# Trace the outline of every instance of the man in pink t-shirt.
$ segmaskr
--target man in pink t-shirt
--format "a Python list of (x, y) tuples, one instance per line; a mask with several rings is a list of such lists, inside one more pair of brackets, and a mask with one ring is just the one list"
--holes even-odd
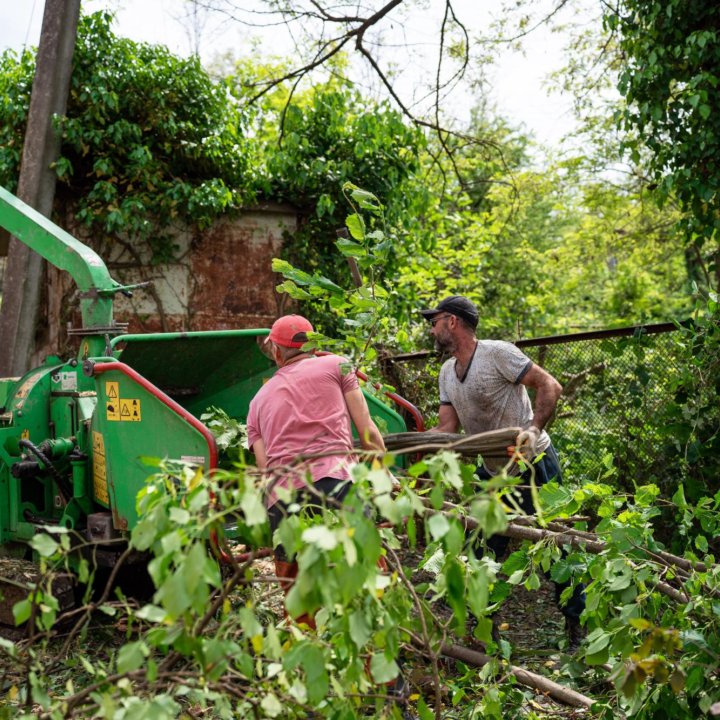
[[(267, 499), (271, 528), (274, 532), (287, 511), (284, 503), (278, 501), (276, 489), (284, 487), (296, 489), (306, 487), (309, 475), (315, 490), (341, 501), (347, 491), (350, 479), (349, 466), (354, 460), (351, 422), (355, 424), (363, 449), (385, 451), (383, 439), (371, 416), (354, 371), (348, 371), (346, 359), (332, 354), (320, 356), (301, 350), (313, 328), (307, 319), (298, 315), (287, 315), (274, 322), (267, 343), (278, 370), (251, 400), (247, 423), (248, 443), (255, 456), (259, 470), (271, 471), (272, 485)], [(276, 574), (280, 578), (292, 579), (297, 575), (297, 564), (288, 562), (283, 548), (279, 546), (275, 551)], [(311, 503), (313, 494), (307, 491), (298, 498), (302, 504)]]

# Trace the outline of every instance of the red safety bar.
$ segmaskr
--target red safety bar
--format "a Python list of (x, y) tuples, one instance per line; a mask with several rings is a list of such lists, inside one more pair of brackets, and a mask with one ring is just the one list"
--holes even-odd
[[(384, 394), (392, 401), (400, 407), (404, 409), (414, 418), (417, 432), (425, 432), (425, 427), (423, 417), (419, 410), (415, 405), (396, 393), (385, 390)], [(368, 376), (362, 371), (357, 368), (356, 374), (362, 381), (368, 381)], [(372, 383), (377, 390), (382, 387), (380, 383)]]
[(119, 362), (94, 363), (92, 373), (99, 374), (114, 370), (118, 371), (130, 378), (185, 420), (189, 424), (201, 433), (207, 442), (209, 454), (209, 471), (216, 469), (218, 464), (218, 451), (214, 436), (198, 419), (175, 401), (126, 364)]

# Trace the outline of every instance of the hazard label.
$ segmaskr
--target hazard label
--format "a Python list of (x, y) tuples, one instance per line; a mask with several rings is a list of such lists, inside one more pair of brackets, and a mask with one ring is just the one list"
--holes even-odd
[(107, 420), (114, 421), (119, 421), (120, 417), (119, 404), (117, 400), (112, 401), (107, 401), (106, 406)]
[(128, 399), (120, 397), (119, 384), (117, 381), (105, 381), (106, 408), (106, 417), (108, 421), (116, 421), (141, 422), (141, 401), (137, 399)]
[(120, 399), (119, 404), (119, 413), (121, 421), (134, 421), (138, 422), (141, 421), (141, 405), (140, 400), (134, 399)]
[(93, 430), (93, 479), (94, 495), (96, 500), (106, 505), (110, 504), (107, 487), (107, 473), (103, 434)]

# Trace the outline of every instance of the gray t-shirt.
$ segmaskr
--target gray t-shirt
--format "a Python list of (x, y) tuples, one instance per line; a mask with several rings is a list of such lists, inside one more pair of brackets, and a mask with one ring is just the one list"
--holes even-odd
[[(505, 341), (489, 340), (479, 340), (463, 379), (458, 378), (455, 370), (456, 358), (451, 358), (443, 364), (439, 377), (440, 404), (451, 404), (455, 410), (466, 434), (474, 434), (511, 426), (527, 427), (533, 419), (532, 405), (525, 386), (520, 382), (534, 363), (514, 345)], [(543, 430), (538, 440), (537, 451), (542, 453), (550, 444), (550, 437)]]

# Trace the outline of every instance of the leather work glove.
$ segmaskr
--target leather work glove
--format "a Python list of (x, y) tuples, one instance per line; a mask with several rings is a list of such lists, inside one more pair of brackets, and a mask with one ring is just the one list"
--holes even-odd
[(525, 460), (530, 463), (537, 453), (537, 445), (541, 430), (537, 427), (533, 425), (520, 432), (516, 439), (516, 449), (518, 453), (522, 455)]

